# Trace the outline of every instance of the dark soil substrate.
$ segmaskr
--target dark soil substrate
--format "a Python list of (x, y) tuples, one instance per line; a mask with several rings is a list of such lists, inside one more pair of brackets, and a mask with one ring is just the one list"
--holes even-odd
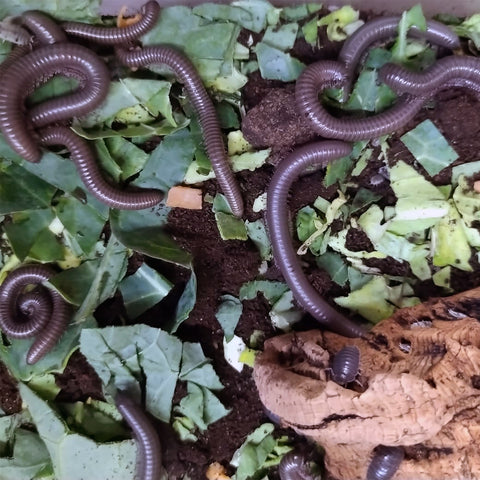
[[(184, 474), (195, 480), (205, 478), (205, 470), (210, 463), (217, 461), (227, 466), (234, 452), (243, 442), (248, 434), (263, 422), (268, 421), (263, 411), (248, 366), (239, 374), (224, 361), (222, 343), (223, 333), (215, 317), (219, 297), (225, 293), (237, 295), (242, 284), (257, 277), (261, 260), (255, 246), (249, 241), (221, 241), (210, 206), (206, 205), (203, 211), (171, 210), (168, 229), (178, 243), (193, 254), (195, 271), (198, 277), (198, 301), (190, 317), (180, 328), (178, 334), (182, 340), (201, 342), (206, 355), (211, 358), (225, 388), (218, 396), (231, 411), (229, 415), (212, 425), (197, 443), (180, 443), (169, 426), (158, 424), (163, 446), (163, 461), (171, 479), (181, 479)], [(315, 137), (304, 129), (296, 130), (299, 121), (292, 106), (285, 103), (292, 101), (292, 86), (263, 81), (258, 75), (253, 75), (244, 92), (247, 109), (256, 108), (256, 114), (248, 117), (248, 136), (260, 146), (273, 147), (272, 163), (255, 172), (237, 174), (246, 200), (246, 219), (255, 220), (261, 215), (252, 211), (253, 199), (265, 191), (276, 163), (293, 149), (293, 144), (305, 142)], [(480, 110), (474, 98), (461, 91), (452, 89), (441, 93), (404, 130), (407, 131), (424, 119), (431, 118), (461, 156), (455, 164), (473, 160), (480, 149)], [(58, 375), (57, 382), (62, 390), (59, 396), (62, 401), (84, 400), (89, 397), (101, 398), (101, 386), (92, 369), (79, 353), (74, 353), (63, 375)], [(143, 260), (160, 271), (177, 284), (169, 296), (158, 305), (143, 315), (138, 321), (159, 327), (169, 319), (187, 278), (187, 273), (168, 264), (136, 255), (133, 260), (137, 264)], [(271, 326), (268, 315), (268, 302), (260, 295), (255, 299), (244, 302), (244, 309), (236, 333), (246, 341), (255, 330), (263, 330), (265, 339), (279, 333)], [(292, 212), (310, 203), (320, 194), (328, 198), (335, 197), (335, 187), (326, 190), (321, 186), (322, 171), (302, 178), (294, 188), (291, 198)], [(0, 406), (7, 413), (18, 411), (21, 405), (17, 390), (5, 369), (0, 364)], [(313, 269), (309, 273), (313, 284), (327, 299), (346, 293), (323, 272)], [(480, 285), (480, 267), (472, 258), (473, 273), (458, 271), (453, 274), (452, 286), (457, 292)], [(115, 324), (122, 313), (121, 299), (117, 296), (98, 309), (97, 317), (101, 325)], [(398, 132), (390, 141), (389, 157), (391, 161), (399, 157), (414, 164), (414, 160), (398, 139), (403, 132)], [(318, 53), (304, 44), (297, 46), (300, 57), (311, 61), (328, 51), (328, 55), (334, 58), (337, 50), (331, 47)], [(409, 269), (395, 260), (381, 261), (380, 268), (387, 273), (405, 274)], [(415, 293), (423, 299), (443, 293), (432, 282), (423, 282)], [(368, 240), (358, 232), (352, 232), (349, 241), (351, 249), (369, 248)], [(361, 178), (365, 187), (372, 188), (368, 179), (382, 163), (374, 157)], [(295, 328), (308, 329), (318, 325), (311, 319), (306, 317)], [(272, 264), (264, 277), (270, 279), (282, 279)], [(265, 131), (266, 118), (275, 119), (275, 130)], [(214, 195), (217, 187), (215, 182), (208, 182), (204, 189)], [(176, 394), (177, 400), (185, 393), (181, 384)], [(377, 187), (388, 193), (388, 181), (386, 186)], [(386, 196), (387, 201), (394, 201), (393, 194)], [(258, 106), (259, 102), (266, 97), (270, 99)], [(432, 179), (434, 183), (441, 182), (441, 177)], [(294, 438), (293, 432), (286, 432)]]

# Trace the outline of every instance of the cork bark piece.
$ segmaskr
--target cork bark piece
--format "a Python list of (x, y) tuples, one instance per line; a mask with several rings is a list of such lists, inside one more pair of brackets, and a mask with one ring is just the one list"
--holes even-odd
[[(365, 339), (349, 339), (330, 332), (313, 331), (287, 334), (270, 339), (255, 364), (254, 377), (261, 399), (266, 408), (281, 419), (282, 426), (288, 427), (320, 444), (325, 450), (326, 467), (333, 476), (340, 479), (364, 479), (374, 448), (379, 445), (404, 446), (406, 457), (393, 478), (405, 480), (480, 479), (480, 322), (480, 288), (446, 298), (433, 299), (420, 305), (400, 310), (374, 327)], [(356, 380), (345, 386), (332, 382), (330, 369), (333, 356), (346, 345), (356, 345), (360, 351), (360, 367)]]

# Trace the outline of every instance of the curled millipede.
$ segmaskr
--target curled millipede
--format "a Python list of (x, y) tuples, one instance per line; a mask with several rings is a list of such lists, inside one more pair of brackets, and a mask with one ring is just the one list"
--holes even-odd
[(38, 133), (42, 144), (46, 146), (63, 145), (68, 149), (72, 160), (75, 164), (82, 181), (90, 192), (98, 199), (105, 204), (112, 208), (128, 210), (137, 210), (154, 206), (160, 202), (163, 198), (163, 193), (157, 190), (127, 191), (121, 191), (108, 184), (102, 176), (100, 170), (97, 165), (95, 157), (88, 143), (82, 138), (78, 136), (69, 128), (60, 126), (42, 128)]
[(9, 274), (0, 286), (0, 327), (6, 335), (15, 338), (25, 338), (37, 336), (27, 355), (27, 364), (34, 364), (42, 358), (55, 346), (67, 327), (70, 317), (70, 310), (68, 305), (56, 291), (47, 289), (41, 286), (32, 291), (25, 291), (28, 286), (41, 284), (51, 278), (55, 273), (50, 267), (42, 265), (26, 265), (18, 268)]
[(160, 10), (160, 6), (155, 0), (151, 0), (142, 6), (140, 12), (142, 16), (138, 22), (123, 28), (117, 28), (100, 26), (96, 26), (78, 22), (63, 22), (60, 26), (70, 35), (85, 39), (99, 44), (118, 45), (127, 44), (143, 35), (151, 29), (157, 21)]
[(379, 79), (384, 82), (399, 93), (405, 93), (428, 97), (431, 96), (439, 90), (451, 85), (465, 87), (471, 89), (477, 94), (480, 89), (480, 59), (475, 57), (459, 56), (451, 56), (438, 60), (433, 66), (422, 72), (413, 72), (399, 66), (392, 64), (386, 64), (379, 71)]
[[(401, 17), (397, 16), (391, 17), (383, 17), (376, 19), (370, 20), (357, 30), (345, 41), (339, 54), (338, 60), (344, 64), (346, 71), (346, 81), (343, 86), (343, 100), (346, 101), (352, 85), (355, 71), (361, 58), (368, 47), (376, 42), (385, 41), (396, 35)], [(451, 49), (459, 48), (460, 44), (458, 36), (447, 26), (439, 22), (431, 20), (427, 22), (427, 27), (426, 31), (422, 31), (414, 26), (410, 28), (409, 33), (413, 38), (424, 38), (432, 44)]]
[(422, 107), (426, 97), (420, 96), (402, 95), (392, 107), (385, 111), (367, 118), (337, 118), (331, 115), (324, 107), (318, 97), (319, 93), (329, 87), (341, 87), (346, 82), (347, 72), (344, 66), (338, 62), (325, 60), (317, 62), (308, 66), (297, 80), (295, 90), (296, 103), (298, 111), (305, 116), (314, 131), (325, 137), (351, 141), (376, 138), (399, 129), (412, 120)]
[(55, 21), (42, 12), (32, 10), (23, 13), (19, 19), (20, 23), (30, 31), (34, 36), (33, 40), (38, 44), (44, 45), (67, 41), (67, 37), (65, 33)]
[(243, 213), (243, 201), (240, 190), (229, 164), (217, 115), (213, 104), (194, 66), (185, 56), (170, 47), (162, 46), (153, 46), (131, 51), (117, 48), (117, 54), (121, 62), (130, 67), (142, 67), (154, 64), (164, 64), (171, 68), (180, 82), (184, 85), (191, 103), (198, 116), (202, 131), (206, 151), (218, 182), (227, 200), (234, 215), (241, 217)]
[(395, 474), (404, 458), (405, 453), (403, 448), (399, 447), (385, 446), (381, 445), (376, 447), (374, 455), (369, 465), (367, 472), (367, 480), (390, 480)]
[(145, 414), (138, 404), (132, 400), (130, 396), (124, 392), (118, 392), (115, 399), (116, 406), (119, 411), (132, 430), (138, 443), (137, 468), (137, 474), (135, 478), (139, 480), (159, 480), (162, 468), (161, 461), (161, 444), (157, 433)]
[(345, 385), (354, 381), (358, 374), (360, 362), (360, 352), (358, 347), (349, 345), (344, 347), (338, 352), (334, 356), (331, 369), (332, 371), (332, 377), (333, 381), (341, 385)]
[(294, 451), (292, 451), (283, 456), (279, 466), (278, 471), (281, 480), (315, 480), (318, 476), (313, 475), (306, 460), (305, 455)]
[(325, 167), (329, 161), (349, 155), (352, 147), (346, 143), (335, 141), (322, 141), (300, 147), (279, 164), (272, 178), (267, 194), (267, 206), (266, 219), (275, 262), (299, 305), (324, 326), (329, 329), (347, 337), (357, 337), (366, 335), (364, 329), (350, 320), (332, 307), (323, 299), (313, 287), (302, 270), (299, 260), (293, 247), (289, 224), (289, 214), (287, 202), (290, 189), (295, 180), (310, 167)]
[(0, 128), (10, 146), (20, 155), (28, 161), (35, 162), (40, 161), (41, 153), (25, 120), (24, 111), (24, 102), (26, 95), (32, 91), (38, 83), (46, 81), (50, 77), (57, 74), (78, 78), (82, 86), (76, 91), (63, 97), (52, 99), (34, 107), (29, 113), (30, 123), (38, 127), (84, 114), (98, 106), (106, 96), (109, 86), (109, 72), (103, 61), (95, 54), (85, 47), (67, 43), (61, 43), (43, 46), (17, 59), (4, 70), (0, 87)]

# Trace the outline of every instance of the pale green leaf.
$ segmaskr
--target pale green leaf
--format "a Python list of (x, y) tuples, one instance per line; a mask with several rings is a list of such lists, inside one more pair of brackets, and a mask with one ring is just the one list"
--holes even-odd
[(51, 15), (59, 19), (66, 20), (77, 20), (85, 22), (99, 21), (99, 14), (100, 0), (80, 0), (72, 4), (69, 0), (23, 0), (20, 2), (8, 2), (0, 4), (0, 18), (10, 15), (17, 15), (27, 10), (39, 10)]
[(134, 274), (124, 278), (120, 283), (118, 287), (122, 295), (127, 314), (129, 318), (134, 319), (158, 303), (168, 294), (172, 287), (172, 283), (146, 264), (144, 262)]
[(402, 141), (416, 159), (425, 169), (430, 176), (434, 176), (454, 162), (458, 158), (458, 154), (453, 149), (435, 125), (431, 121), (427, 119), (405, 134), (401, 138)]
[(230, 295), (224, 295), (220, 298), (221, 302), (216, 312), (215, 316), (222, 327), (225, 337), (228, 343), (233, 338), (235, 329), (237, 325), (243, 310), (243, 306), (239, 299)]
[(270, 25), (266, 30), (261, 41), (273, 47), (283, 51), (287, 51), (291, 49), (295, 42), (297, 36), (298, 30), (298, 23), (288, 23), (274, 28)]
[(304, 70), (305, 66), (302, 62), (286, 53), (263, 42), (258, 42), (255, 49), (262, 78), (273, 80), (280, 80), (284, 82), (288, 82), (295, 81), (303, 70)]
[(170, 333), (175, 333), (182, 322), (186, 320), (196, 304), (197, 286), (197, 279), (194, 271), (192, 270), (190, 277), (178, 302), (176, 308), (172, 324), (168, 323), (164, 328)]
[(334, 252), (327, 251), (322, 255), (316, 258), (316, 262), (318, 266), (326, 271), (334, 282), (343, 287), (347, 282), (348, 278), (348, 274), (347, 265), (345, 261), (342, 256)]
[(272, 256), (272, 248), (270, 240), (268, 236), (264, 220), (260, 219), (253, 222), (245, 221), (245, 225), (247, 230), (248, 237), (251, 239), (258, 249), (262, 260), (271, 260)]
[(256, 280), (245, 283), (241, 287), (239, 293), (240, 300), (246, 300), (255, 299), (258, 293), (262, 293), (264, 297), (268, 300), (271, 305), (277, 302), (288, 289), (288, 286), (282, 282), (266, 280)]

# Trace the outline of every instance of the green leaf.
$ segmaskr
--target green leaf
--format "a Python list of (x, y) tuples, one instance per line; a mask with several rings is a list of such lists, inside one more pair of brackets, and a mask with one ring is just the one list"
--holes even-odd
[(292, 325), (300, 320), (303, 315), (303, 312), (295, 307), (294, 304), (293, 294), (290, 289), (282, 294), (280, 298), (273, 303), (271, 310), (269, 314), (272, 324), (276, 328), (286, 331), (290, 330)]
[(313, 46), (316, 46), (318, 37), (318, 29), (317, 18), (313, 18), (302, 26), (302, 31), (306, 42)]
[(347, 156), (334, 161), (334, 162), (328, 164), (326, 169), (326, 173), (323, 181), (325, 186), (328, 187), (335, 184), (337, 182), (342, 182), (346, 177), (351, 170), (354, 164), (353, 159), (349, 156)]
[(480, 13), (477, 13), (467, 18), (460, 24), (451, 26), (452, 30), (458, 35), (462, 37), (471, 39), (474, 43), (476, 48), (480, 50)]
[(191, 260), (191, 256), (179, 247), (170, 236), (164, 232), (163, 227), (166, 223), (166, 219), (169, 209), (162, 204), (153, 208), (136, 211), (129, 211), (111, 210), (110, 223), (112, 231), (119, 240), (126, 246), (134, 250), (149, 256), (181, 265), (190, 268)]
[(350, 6), (346, 5), (321, 18), (318, 22), (318, 26), (327, 26), (327, 35), (330, 41), (343, 41), (348, 36), (345, 32), (345, 27), (359, 19), (359, 12)]
[(407, 53), (408, 41), (408, 31), (412, 26), (416, 26), (420, 31), (426, 31), (427, 28), (425, 16), (423, 14), (422, 8), (420, 4), (417, 4), (407, 11), (403, 12), (398, 28), (398, 37), (392, 49), (392, 60), (399, 63), (405, 61), (408, 57)]
[(247, 230), (248, 237), (251, 239), (258, 249), (262, 260), (271, 260), (272, 256), (272, 247), (267, 233), (265, 224), (263, 220), (260, 219), (253, 222), (245, 221), (245, 225)]
[(173, 186), (181, 183), (193, 158), (194, 153), (196, 148), (196, 144), (192, 135), (189, 130), (184, 129), (167, 136), (164, 139), (155, 149), (151, 154), (148, 162), (139, 176), (132, 184), (143, 188), (154, 188), (166, 191)]
[(371, 191), (371, 190), (361, 187), (357, 191), (352, 201), (350, 209), (350, 215), (366, 207), (373, 203), (375, 203), (382, 198), (382, 195)]
[(30, 480), (37, 477), (40, 472), (51, 464), (49, 453), (44, 443), (38, 434), (21, 428), (18, 428), (10, 439), (14, 438), (13, 453), (12, 458), (0, 458), (0, 478), (5, 479), (26, 480)]
[(129, 318), (134, 319), (158, 303), (168, 294), (172, 287), (172, 283), (146, 264), (144, 262), (134, 274), (124, 278), (118, 287), (122, 295), (127, 314)]
[(208, 358), (204, 354), (201, 345), (197, 343), (184, 342), (183, 346), (182, 359), (182, 365), (179, 378), (184, 381), (192, 382), (200, 386), (213, 390), (221, 390), (223, 387)]
[(224, 295), (220, 298), (221, 302), (215, 315), (223, 330), (225, 337), (228, 343), (233, 338), (235, 329), (237, 325), (243, 310), (243, 305), (238, 298), (234, 297), (231, 295)]
[(28, 258), (42, 262), (47, 263), (63, 259), (63, 249), (55, 235), (49, 228), (55, 217), (51, 209), (44, 209), (42, 210), (33, 210), (16, 213), (12, 215), (12, 222), (5, 225), (4, 228), (11, 246), (16, 256), (22, 261)]
[(96, 244), (105, 225), (105, 218), (99, 214), (97, 210), (89, 204), (84, 204), (77, 199), (72, 197), (60, 197), (55, 207), (55, 212), (65, 228), (84, 253), (88, 255), (92, 250)]
[(458, 185), (454, 192), (453, 197), (454, 202), (457, 209), (465, 222), (467, 226), (474, 226), (476, 222), (480, 220), (480, 195), (474, 190), (465, 177), (461, 175), (458, 180)]
[(242, 445), (234, 454), (230, 463), (237, 468), (235, 476), (236, 480), (246, 480), (252, 477), (256, 473), (261, 471), (268, 457), (274, 450), (277, 445), (277, 443), (272, 434), (275, 428), (273, 424), (265, 423), (256, 429), (255, 431), (248, 435), (245, 441)]
[(400, 137), (402, 141), (416, 159), (425, 169), (430, 176), (434, 176), (458, 159), (458, 155), (448, 143), (445, 138), (431, 121), (427, 119), (412, 130)]
[(10, 15), (17, 15), (27, 10), (39, 10), (51, 15), (59, 19), (68, 20), (77, 20), (85, 22), (99, 21), (99, 16), (100, 0), (80, 0), (73, 4), (68, 0), (22, 0), (21, 2), (9, 3), (9, 2), (0, 4), (0, 18)]
[(321, 256), (316, 258), (316, 262), (318, 266), (326, 271), (334, 282), (343, 287), (347, 282), (348, 278), (348, 272), (347, 265), (345, 261), (342, 256), (334, 252), (327, 251)]
[(164, 328), (170, 333), (175, 333), (180, 325), (184, 321), (188, 318), (196, 303), (197, 287), (197, 279), (194, 271), (192, 269), (190, 277), (179, 300), (175, 311), (175, 315), (172, 324), (167, 324)]
[(91, 327), (97, 324), (94, 319), (91, 317), (87, 319), (83, 325), (71, 325), (62, 336), (52, 350), (41, 359), (33, 365), (26, 364), (26, 355), (32, 344), (35, 339), (10, 339), (8, 347), (3, 341), (0, 347), (0, 359), (7, 367), (14, 378), (27, 382), (31, 381), (34, 377), (51, 373), (61, 373), (64, 369), (68, 360), (73, 352), (78, 348), (78, 339), (83, 326)]
[(376, 276), (372, 278), (373, 279), (358, 290), (351, 292), (347, 297), (338, 297), (334, 299), (337, 304), (352, 311), (358, 313), (371, 322), (376, 323), (391, 316), (395, 312), (395, 307), (390, 303), (389, 298), (388, 286), (384, 277)]
[(88, 438), (75, 433), (71, 433), (55, 411), (44, 401), (37, 396), (25, 384), (20, 384), (19, 389), (23, 400), (26, 404), (40, 436), (44, 442), (50, 455), (54, 471), (57, 478), (69, 478), (69, 480), (79, 480), (87, 478), (95, 478), (125, 480), (133, 478), (135, 471), (137, 449), (133, 440), (129, 440), (99, 444)]
[(46, 374), (34, 376), (28, 383), (29, 388), (30, 388), (38, 394), (45, 400), (53, 401), (61, 390), (61, 388), (57, 386), (56, 382), (56, 378), (51, 372)]
[(28, 97), (29, 101), (33, 104), (38, 104), (45, 100), (67, 94), (78, 88), (79, 83), (76, 79), (60, 76), (55, 76), (39, 87)]
[(467, 236), (461, 224), (461, 218), (452, 199), (448, 214), (439, 221), (432, 229), (432, 237), (433, 265), (442, 267), (450, 265), (464, 271), (473, 271), (472, 267), (469, 262), (472, 252)]
[[(28, 209), (39, 209), (49, 207), (52, 198), (56, 190), (49, 184), (26, 171), (20, 167), (14, 164), (9, 165), (4, 162), (0, 164), (0, 214), (7, 214), (22, 211)], [(0, 155), (4, 154), (0, 150)]]
[(349, 110), (361, 110), (373, 112), (377, 112), (383, 110), (392, 104), (396, 97), (395, 93), (385, 84), (378, 85), (378, 75), (376, 70), (365, 70), (361, 72), (347, 103), (342, 108)]
[(74, 323), (81, 323), (92, 314), (99, 305), (109, 298), (113, 296), (121, 280), (124, 276), (126, 272), (128, 259), (128, 250), (112, 234), (109, 240), (103, 255), (98, 263), (98, 267), (95, 270), (93, 279), (88, 284), (88, 291), (79, 308), (74, 316)]
[(119, 389), (135, 392), (139, 400), (141, 387), (139, 382), (145, 381), (146, 407), (154, 416), (165, 422), (169, 422), (171, 412), (173, 396), (179, 373), (182, 350), (182, 343), (175, 337), (161, 330), (139, 324), (126, 327), (109, 327), (102, 329), (82, 329), (80, 341), (80, 349), (99, 376), (104, 386), (104, 390), (111, 394)]
[(63, 403), (59, 405), (63, 417), (68, 419), (69, 426), (77, 432), (86, 435), (94, 440), (98, 442), (108, 442), (123, 437), (128, 436), (128, 431), (123, 424), (121, 416), (114, 404), (110, 404), (105, 402), (89, 399), (87, 403), (80, 402), (70, 403)]
[(258, 42), (255, 49), (262, 78), (273, 80), (280, 80), (284, 82), (291, 82), (296, 80), (305, 67), (304, 64), (295, 58), (291, 57), (291, 55), (269, 45), (263, 42)]
[(237, 0), (228, 5), (221, 5), (213, 3), (207, 3), (197, 6), (192, 10), (195, 14), (211, 20), (230, 20), (251, 31), (258, 33), (265, 29), (268, 15), (273, 9), (272, 5), (268, 2), (264, 0)]
[(298, 23), (287, 23), (274, 28), (275, 27), (270, 26), (267, 28), (261, 41), (270, 46), (278, 49), (283, 51), (287, 51), (291, 49), (295, 42), (297, 36), (298, 30)]
[(256, 280), (245, 283), (241, 287), (239, 293), (240, 300), (246, 300), (255, 299), (258, 293), (262, 293), (264, 297), (268, 300), (271, 305), (277, 302), (288, 289), (288, 286), (282, 282), (266, 280)]
[(214, 199), (212, 209), (215, 215), (217, 225), (220, 235), (223, 240), (247, 240), (248, 237), (245, 222), (240, 218), (234, 216), (223, 194), (217, 194)]
[(187, 386), (187, 396), (182, 399), (179, 405), (175, 407), (175, 412), (182, 414), (193, 422), (201, 431), (205, 431), (210, 424), (218, 420), (228, 414), (229, 410), (225, 408), (214, 394), (207, 389), (201, 387), (188, 381)]

